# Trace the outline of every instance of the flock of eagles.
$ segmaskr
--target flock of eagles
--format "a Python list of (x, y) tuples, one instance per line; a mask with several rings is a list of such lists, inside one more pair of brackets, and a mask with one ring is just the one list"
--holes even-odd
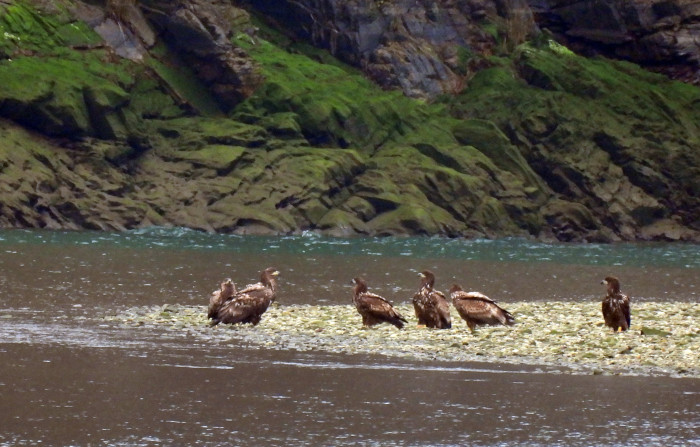
[[(261, 272), (260, 281), (237, 291), (232, 279), (227, 279), (221, 283), (220, 289), (212, 293), (208, 309), (208, 318), (212, 320), (211, 325), (246, 323), (256, 325), (261, 321), (261, 317), (275, 299), (277, 290), (277, 277), (280, 272), (270, 266)], [(459, 285), (454, 284), (449, 291), (452, 304), (472, 332), (478, 325), (515, 325), (515, 319), (510, 313), (484, 294), (477, 292), (465, 292)], [(419, 290), (414, 296), (412, 301), (419, 326), (443, 329), (452, 328), (449, 302), (443, 293), (434, 289), (435, 276), (431, 271), (425, 270), (419, 274), (421, 278)], [(406, 319), (395, 310), (391, 302), (379, 295), (369, 292), (366, 282), (363, 278), (357, 277), (353, 279), (354, 285), (352, 301), (361, 317), (364, 326), (368, 327), (383, 323), (389, 323), (400, 329), (407, 323)], [(619, 280), (615, 277), (608, 276), (601, 283), (607, 285), (607, 293), (602, 302), (602, 313), (606, 325), (616, 331), (626, 331), (630, 326), (630, 298), (621, 292)]]

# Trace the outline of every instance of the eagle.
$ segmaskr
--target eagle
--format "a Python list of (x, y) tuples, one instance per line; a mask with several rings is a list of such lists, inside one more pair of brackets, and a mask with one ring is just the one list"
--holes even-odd
[(362, 317), (364, 327), (374, 326), (383, 322), (387, 322), (395, 326), (399, 329), (402, 329), (407, 320), (399, 314), (388, 300), (376, 294), (368, 292), (367, 284), (364, 279), (357, 277), (352, 280), (355, 285), (354, 287), (353, 302), (358, 312)]
[(228, 301), (224, 302), (212, 320), (211, 327), (221, 323), (227, 324), (246, 323), (250, 323), (254, 326), (259, 323), (263, 314), (268, 308), (271, 303), (275, 300), (277, 288), (277, 277), (279, 273), (274, 267), (269, 267), (261, 272), (260, 278), (260, 282), (247, 286), (243, 289), (235, 293)]
[(602, 309), (605, 325), (617, 331), (625, 331), (629, 329), (631, 323), (630, 308), (630, 301), (629, 297), (622, 293), (620, 289), (620, 283), (618, 278), (611, 276), (607, 276), (600, 284), (607, 284), (607, 293), (602, 302)]
[(213, 292), (210, 298), (208, 310), (208, 318), (211, 319), (215, 317), (222, 305), (236, 294), (236, 289), (233, 282), (229, 277), (221, 283), (219, 290)]
[(442, 292), (434, 290), (435, 276), (433, 272), (426, 270), (418, 274), (421, 278), (420, 290), (415, 294), (412, 300), (416, 316), (418, 320), (418, 324), (431, 328), (447, 329), (451, 328), (451, 319), (448, 301)]
[(472, 333), (477, 325), (513, 325), (515, 321), (514, 317), (507, 311), (499, 306), (496, 302), (480, 292), (466, 292), (458, 285), (454, 283), (449, 292), (454, 306), (460, 315), (466, 322)]

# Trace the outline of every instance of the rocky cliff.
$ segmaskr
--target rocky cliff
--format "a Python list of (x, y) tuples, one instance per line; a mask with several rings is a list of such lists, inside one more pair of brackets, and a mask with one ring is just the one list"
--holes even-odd
[(307, 0), (287, 1), (160, 0), (56, 3), (38, 1), (0, 2), (0, 226), (117, 230), (152, 225), (178, 225), (209, 231), (276, 234), (312, 230), (337, 235), (420, 234), (477, 237), (523, 236), (572, 241), (653, 240), (700, 240), (700, 89), (648, 72), (631, 63), (579, 56), (554, 40), (553, 32), (540, 33), (535, 19), (545, 14), (551, 19), (553, 6), (542, 4), (535, 10), (520, 0), (364, 1)]
[(605, 1), (583, 0), (529, 0), (540, 27), (548, 29), (569, 46), (584, 54), (591, 55), (599, 54), (634, 62), (679, 80), (700, 85), (700, 2), (696, 0), (655, 0), (641, 1), (615, 0)]
[(284, 0), (249, 0), (246, 4), (292, 36), (329, 51), (332, 55), (349, 64), (358, 67), (376, 83), (384, 88), (400, 88), (408, 97), (431, 98), (443, 93), (455, 93), (461, 91), (466, 75), (478, 68), (479, 60), (494, 53), (497, 42), (493, 34), (496, 26), (510, 24), (510, 32), (517, 28), (519, 43), (536, 31), (532, 14), (525, 0), (499, 1), (468, 0), (459, 2), (400, 0), (389, 1), (355, 0), (347, 1), (331, 0), (298, 1)]

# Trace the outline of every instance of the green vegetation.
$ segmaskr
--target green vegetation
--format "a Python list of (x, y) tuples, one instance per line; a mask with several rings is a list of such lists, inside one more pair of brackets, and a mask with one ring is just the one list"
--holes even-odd
[[(133, 201), (109, 227), (122, 228), (135, 224), (167, 223), (214, 231), (241, 231), (244, 224), (263, 232), (289, 232), (309, 229), (376, 234), (439, 234), (453, 236), (543, 235), (563, 240), (613, 240), (617, 238), (684, 238), (696, 215), (675, 210), (700, 209), (698, 147), (700, 143), (700, 90), (645, 71), (629, 63), (580, 57), (553, 41), (542, 38), (510, 49), (515, 42), (504, 24), (486, 26), (507, 44), (499, 55), (488, 57), (488, 68), (469, 74), (470, 59), (487, 57), (461, 47), (456, 54), (467, 85), (462, 93), (442, 96), (433, 103), (406, 98), (398, 91), (383, 91), (357, 70), (334, 59), (327, 52), (290, 40), (259, 22), (260, 35), (234, 34), (232, 39), (260, 68), (264, 81), (251, 95), (224, 114), (214, 96), (174, 52), (159, 42), (141, 64), (121, 59), (98, 45), (101, 39), (83, 23), (72, 20), (66, 12), (47, 16), (20, 2), (0, 7), (0, 116), (48, 136), (66, 138), (93, 157), (94, 176), (101, 177), (105, 162), (115, 169), (116, 202)], [(68, 196), (49, 199), (69, 201), (74, 196), (92, 195), (89, 183), (77, 182)], [(7, 216), (28, 214), (41, 221), (27, 197), (21, 213), (6, 209)], [(57, 184), (66, 179), (56, 172), (50, 181)]]
[[(146, 64), (153, 70), (152, 72), (160, 82), (160, 90), (152, 90), (157, 96), (154, 100), (159, 102), (176, 100), (180, 102), (189, 104), (199, 114), (206, 116), (221, 116), (222, 112), (212, 95), (193, 73), (190, 68), (163, 44), (158, 44), (151, 51), (151, 57), (146, 60)], [(153, 111), (144, 117), (159, 117), (168, 118), (179, 115), (183, 112), (170, 107), (169, 110), (163, 110)], [(138, 95), (134, 95), (136, 100)]]
[[(515, 118), (527, 119), (534, 115), (535, 122), (528, 123), (532, 131), (546, 132), (548, 128), (569, 121), (586, 122), (612, 130), (628, 131), (630, 119), (644, 121), (644, 126), (650, 131), (663, 131), (669, 127), (696, 140), (700, 134), (697, 105), (700, 100), (700, 89), (646, 71), (630, 63), (580, 57), (555, 42), (550, 41), (541, 48), (527, 44), (519, 46), (508, 62), (501, 59), (496, 67), (478, 73), (463, 94), (451, 101), (451, 112), (460, 117), (467, 116), (489, 117), (502, 128)], [(581, 126), (580, 132), (585, 132), (594, 125)]]
[(0, 5), (0, 57), (12, 57), (17, 51), (28, 52), (53, 53), (60, 47), (83, 46), (95, 45), (101, 42), (101, 38), (86, 24), (80, 21), (68, 20), (60, 21), (61, 15), (42, 15), (25, 3), (20, 1), (7, 5)]
[(107, 138), (113, 138), (121, 134), (108, 123), (110, 113), (116, 111), (128, 101), (128, 95), (124, 88), (128, 88), (133, 82), (132, 76), (124, 70), (125, 66), (120, 64), (104, 64), (99, 51), (81, 55), (70, 49), (58, 54), (41, 57), (20, 57), (9, 60), (0, 61), (0, 114), (42, 131), (49, 135), (79, 135), (94, 134)]
[(257, 45), (246, 45), (247, 52), (262, 66), (265, 84), (234, 110), (233, 117), (249, 119), (251, 115), (261, 117), (285, 113), (288, 120), (294, 120), (307, 140), (314, 145), (329, 147), (353, 147), (369, 151), (400, 134), (409, 130), (411, 121), (418, 121), (416, 114), (426, 106), (407, 98), (395, 91), (387, 92), (383, 91), (366, 79), (357, 71), (339, 64), (324, 64), (304, 54), (288, 52), (270, 42), (261, 40)]

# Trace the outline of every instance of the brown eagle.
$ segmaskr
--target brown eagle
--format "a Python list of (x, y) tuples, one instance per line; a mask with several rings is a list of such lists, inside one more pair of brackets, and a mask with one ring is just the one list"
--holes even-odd
[(465, 292), (459, 285), (455, 284), (450, 288), (450, 295), (454, 306), (460, 315), (466, 322), (472, 333), (477, 325), (514, 325), (515, 319), (509, 312), (497, 305), (497, 303), (482, 293), (476, 292)]
[(620, 291), (620, 283), (617, 277), (607, 276), (600, 284), (607, 284), (607, 295), (603, 298), (602, 305), (602, 309), (605, 325), (617, 331), (625, 331), (629, 329), (631, 323), (630, 308), (630, 299)]
[(216, 314), (212, 319), (211, 325), (214, 326), (220, 323), (228, 324), (245, 323), (250, 323), (255, 326), (260, 322), (262, 315), (268, 308), (271, 303), (275, 301), (277, 286), (277, 281), (276, 276), (280, 274), (275, 268), (269, 267), (261, 272), (260, 282), (247, 286), (233, 295), (228, 301), (224, 302)]
[(223, 282), (221, 284), (219, 290), (213, 292), (210, 298), (208, 310), (208, 318), (211, 319), (215, 317), (223, 304), (234, 296), (237, 291), (233, 282), (229, 277)]
[(442, 292), (434, 290), (435, 276), (431, 271), (426, 270), (418, 274), (421, 278), (420, 290), (415, 294), (412, 300), (416, 316), (418, 320), (418, 324), (431, 328), (447, 329), (451, 328), (451, 319), (448, 301)]
[(383, 322), (387, 322), (401, 329), (407, 321), (395, 310), (390, 302), (384, 298), (376, 294), (368, 292), (367, 284), (364, 279), (357, 277), (352, 280), (355, 285), (354, 287), (353, 302), (359, 314), (362, 316), (363, 326), (367, 327), (376, 325)]

